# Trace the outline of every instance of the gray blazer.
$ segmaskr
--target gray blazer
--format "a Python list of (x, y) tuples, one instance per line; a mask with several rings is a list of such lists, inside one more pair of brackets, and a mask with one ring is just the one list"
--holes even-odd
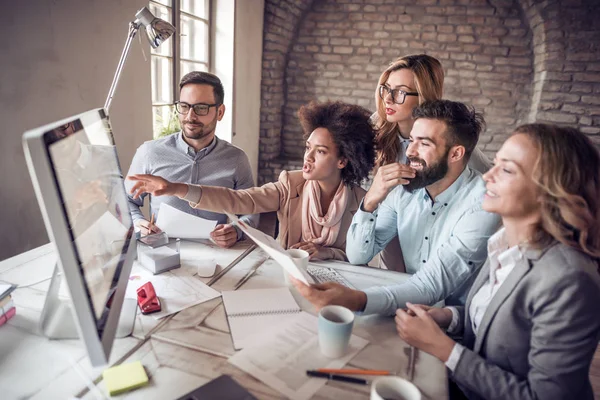
[(597, 263), (585, 255), (563, 244), (555, 243), (542, 250), (528, 249), (494, 296), (486, 311), (475, 336), (468, 311), (473, 297), (489, 278), (489, 260), (482, 268), (471, 289), (465, 306), (459, 308), (463, 333), (463, 344), (466, 348), (462, 354), (454, 371), (451, 375), (469, 399), (594, 399), (589, 377), (590, 364), (600, 338), (600, 275)]

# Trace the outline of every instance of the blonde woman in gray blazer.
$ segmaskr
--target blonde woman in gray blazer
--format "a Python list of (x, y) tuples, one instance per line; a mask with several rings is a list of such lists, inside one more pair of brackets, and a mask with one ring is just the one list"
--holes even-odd
[[(408, 310), (398, 310), (396, 314), (397, 330), (402, 340), (446, 362), (451, 377), (468, 399), (594, 399), (589, 379), (590, 365), (600, 337), (600, 156), (591, 141), (578, 130), (547, 125), (524, 125), (516, 130), (499, 151), (492, 169), (484, 175), (487, 191), (483, 204), (484, 209), (502, 216), (504, 227), (488, 241), (488, 259), (474, 283), (464, 307), (437, 308), (408, 304)], [(463, 340), (458, 344), (444, 333), (442, 327), (454, 334), (462, 334)]]

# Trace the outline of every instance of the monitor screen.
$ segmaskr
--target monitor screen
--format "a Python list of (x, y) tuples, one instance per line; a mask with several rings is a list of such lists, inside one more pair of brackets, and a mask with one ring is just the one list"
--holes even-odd
[(90, 305), (93, 310), (97, 329), (101, 335), (111, 304), (111, 297), (114, 293), (133, 231), (131, 217), (128, 211), (126, 194), (109, 123), (102, 110), (83, 115), (51, 130), (44, 132), (44, 139), (53, 174), (59, 189), (64, 217), (68, 222), (69, 231), (84, 282)]
[[(84, 341), (92, 366), (107, 364), (115, 336), (127, 336), (133, 327), (137, 305), (135, 300), (125, 299), (125, 293), (136, 249), (132, 219), (128, 211), (128, 202), (109, 119), (103, 109), (95, 109), (28, 131), (23, 134), (24, 151), (33, 186), (50, 240), (54, 243), (58, 258), (58, 262), (54, 272), (40, 319), (40, 329), (49, 338), (62, 339), (79, 337)], [(62, 278), (66, 281), (71, 301), (59, 299), (59, 289)]]

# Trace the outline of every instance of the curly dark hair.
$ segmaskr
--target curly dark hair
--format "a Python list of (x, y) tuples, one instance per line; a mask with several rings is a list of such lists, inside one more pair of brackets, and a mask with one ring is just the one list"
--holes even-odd
[(412, 116), (415, 120), (420, 118), (429, 119), (433, 119), (443, 121), (447, 127), (446, 132), (447, 148), (456, 145), (461, 145), (465, 147), (465, 163), (469, 159), (477, 144), (480, 134), (485, 127), (485, 121), (482, 114), (475, 111), (472, 106), (468, 106), (462, 103), (448, 100), (435, 100), (426, 102), (413, 109)]
[(341, 177), (344, 183), (359, 185), (368, 175), (374, 166), (375, 156), (375, 133), (369, 121), (371, 112), (362, 107), (337, 101), (335, 102), (330, 101), (322, 103), (312, 102), (301, 107), (297, 113), (304, 132), (304, 139), (308, 138), (313, 131), (318, 128), (325, 128), (330, 132), (338, 150), (338, 156), (347, 159), (347, 164), (341, 171)]

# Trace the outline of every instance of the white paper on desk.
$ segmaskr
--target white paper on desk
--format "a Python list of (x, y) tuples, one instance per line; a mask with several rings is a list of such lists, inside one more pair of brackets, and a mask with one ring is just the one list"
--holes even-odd
[(241, 222), (235, 215), (225, 212), (231, 222), (237, 226), (262, 249), (278, 263), (288, 273), (297, 279), (308, 285), (315, 281), (304, 271), (297, 267), (293, 260), (274, 238)]
[(220, 296), (220, 293), (205, 284), (182, 267), (156, 275), (135, 263), (133, 266), (126, 292), (126, 297), (130, 298), (137, 299), (137, 289), (141, 286), (149, 281), (153, 284), (156, 293), (161, 303), (161, 311), (156, 313), (151, 314), (154, 318), (159, 319), (192, 306), (211, 300)]
[(317, 332), (318, 318), (302, 311), (296, 317), (285, 324), (279, 325), (277, 330), (268, 335), (264, 335), (254, 346), (248, 347), (229, 358), (229, 362), (263, 382), (293, 400), (303, 400), (311, 398), (315, 393), (327, 383), (326, 379), (308, 377), (305, 371), (320, 368), (342, 368), (370, 342), (355, 335), (351, 336), (348, 352), (345, 356), (337, 359), (328, 358), (322, 355), (319, 349)]
[(208, 220), (192, 215), (177, 209), (163, 202), (160, 207), (156, 224), (164, 232), (171, 238), (190, 239), (194, 240), (201, 239), (209, 239), (212, 232), (217, 224), (217, 221)]

